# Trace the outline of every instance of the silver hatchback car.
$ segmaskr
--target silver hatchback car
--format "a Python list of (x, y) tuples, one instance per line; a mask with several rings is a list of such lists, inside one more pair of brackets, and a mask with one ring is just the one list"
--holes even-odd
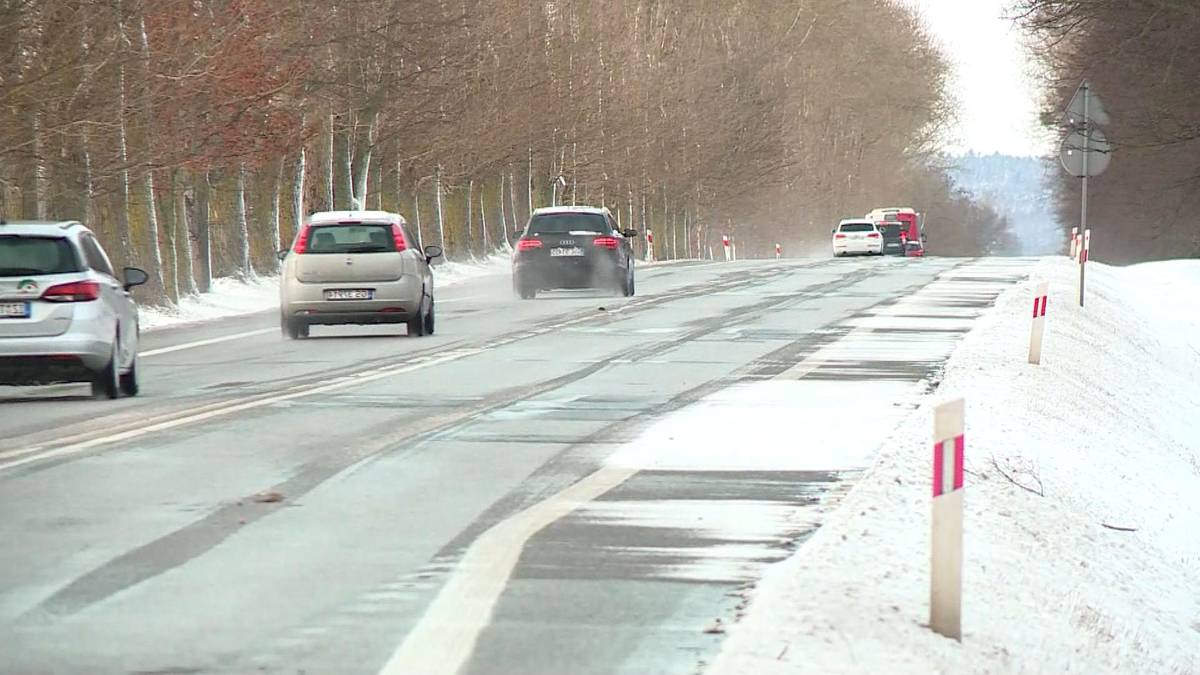
[(138, 312), (129, 290), (148, 281), (145, 271), (127, 267), (119, 280), (109, 259), (92, 232), (78, 222), (0, 222), (0, 384), (25, 386), (71, 382), (90, 382), (96, 395), (111, 398), (138, 393), (137, 359), (139, 340)]
[(408, 336), (432, 335), (435, 327), (434, 286), (430, 263), (443, 254), (439, 246), (418, 249), (418, 240), (409, 224), (398, 214), (380, 211), (315, 212), (298, 232), (291, 249), (279, 252), (283, 267), (280, 286), (281, 330), (286, 337), (296, 339), (308, 337), (311, 325), (378, 324), (406, 324)]

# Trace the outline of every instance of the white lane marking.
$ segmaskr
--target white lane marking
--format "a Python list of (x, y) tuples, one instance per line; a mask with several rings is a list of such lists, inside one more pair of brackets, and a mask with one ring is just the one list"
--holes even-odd
[(175, 345), (146, 351), (139, 352), (139, 357), (149, 357), (191, 349), (199, 347), (222, 343), (270, 333), (277, 332), (279, 328), (268, 328), (226, 335), (218, 337)]
[(104, 445), (134, 439), (142, 436), (244, 411), (260, 408), (282, 402), (345, 388), (458, 360), (480, 353), (483, 349), (454, 350), (442, 356), (423, 360), (402, 366), (385, 367), (338, 378), (328, 383), (316, 386), (303, 385), (285, 393), (258, 399), (214, 407), (206, 411), (182, 416), (142, 427), (53, 448), (24, 448), (0, 453), (0, 471), (16, 468), (29, 463), (80, 453)]
[(422, 617), (380, 671), (380, 675), (406, 675), (412, 673), (427, 675), (455, 674), (459, 672), (473, 653), (479, 634), (490, 622), (495, 605), (508, 582), (527, 541), (540, 530), (616, 487), (636, 473), (636, 469), (621, 467), (607, 467), (595, 472), (549, 498), (495, 525), (476, 539), (467, 551), (454, 574), (438, 594)]
[[(226, 335), (214, 338), (185, 343), (146, 351), (139, 352), (139, 357), (150, 357), (216, 344), (277, 332), (278, 328), (268, 328)], [(485, 296), (470, 296), (459, 298), (453, 298), (435, 301), (440, 305), (455, 303), (478, 299)]]

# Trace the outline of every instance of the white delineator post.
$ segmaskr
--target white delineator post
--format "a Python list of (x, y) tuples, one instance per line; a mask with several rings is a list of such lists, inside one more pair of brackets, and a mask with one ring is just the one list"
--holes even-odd
[(1072, 228), (1070, 247), (1070, 256), (1072, 260), (1077, 260), (1078, 250), (1078, 227)]
[(731, 260), (731, 255), (730, 240), (728, 235), (722, 235), (722, 239), (725, 259), (727, 262)]
[(965, 447), (964, 432), (964, 400), (959, 399), (939, 405), (935, 410), (934, 427), (932, 527), (931, 538), (931, 573), (930, 626), (932, 630), (946, 637), (961, 641), (961, 613), (963, 538), (963, 464)]
[(775, 249), (776, 258), (778, 259), (781, 258), (782, 252), (782, 248), (780, 243), (777, 243)]
[(1029, 363), (1037, 365), (1040, 363), (1045, 325), (1045, 320), (1048, 298), (1048, 282), (1042, 282), (1037, 285), (1034, 298), (1029, 357)]
[(649, 263), (654, 261), (654, 241), (653, 234), (651, 230), (647, 229), (647, 248), (646, 259)]

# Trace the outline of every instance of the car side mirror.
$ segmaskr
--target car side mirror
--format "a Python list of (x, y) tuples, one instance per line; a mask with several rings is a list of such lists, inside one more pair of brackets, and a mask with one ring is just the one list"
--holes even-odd
[(423, 248), (427, 263), (431, 262), (435, 258), (441, 257), (443, 255), (443, 251), (441, 247), (436, 245), (430, 245)]
[(277, 252), (277, 256), (278, 260), (283, 261), (285, 260), (289, 252), (289, 249), (283, 249)]
[(627, 229), (622, 233), (624, 237), (629, 238), (636, 238), (640, 236), (640, 233), (635, 229)]
[(131, 267), (125, 267), (123, 270), (123, 282), (124, 288), (127, 292), (134, 287), (141, 285), (146, 284), (149, 278), (147, 273), (142, 269)]

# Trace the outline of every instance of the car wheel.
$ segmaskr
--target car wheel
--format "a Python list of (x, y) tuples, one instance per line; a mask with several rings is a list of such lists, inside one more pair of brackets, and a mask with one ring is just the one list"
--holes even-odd
[(623, 292), (625, 297), (631, 297), (635, 295), (636, 288), (635, 283), (635, 276), (632, 265), (628, 270)]
[(120, 395), (120, 380), (118, 372), (117, 356), (118, 352), (116, 342), (114, 342), (111, 358), (106, 366), (100, 371), (96, 373), (92, 383), (92, 390), (93, 396), (100, 398), (117, 399)]
[(119, 376), (119, 384), (121, 392), (125, 395), (130, 397), (137, 396), (140, 390), (137, 371), (137, 359), (135, 355), (129, 371)]
[(425, 316), (424, 325), (426, 335), (433, 335), (435, 331), (435, 307), (433, 302), (431, 299), (429, 310)]
[(518, 294), (521, 299), (528, 300), (536, 299), (537, 289), (527, 284), (520, 283), (518, 286)]
[(410, 337), (421, 337), (426, 335), (426, 321), (427, 313), (421, 311), (420, 306), (416, 315), (407, 321), (407, 335)]
[(309, 335), (309, 326), (306, 324), (296, 319), (281, 318), (281, 327), (283, 334), (286, 338), (294, 340), (307, 338)]

